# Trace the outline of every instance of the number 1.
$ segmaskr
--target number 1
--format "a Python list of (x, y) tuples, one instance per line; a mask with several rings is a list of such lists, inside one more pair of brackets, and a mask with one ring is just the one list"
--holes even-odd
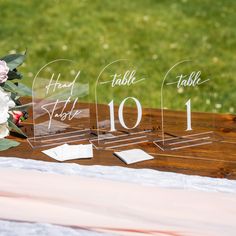
[(113, 100), (107, 105), (109, 105), (110, 111), (110, 128), (111, 126), (110, 131), (111, 132), (116, 131), (115, 126), (114, 111), (114, 104)]
[(187, 106), (187, 127), (186, 131), (191, 131), (192, 130), (191, 121), (191, 99), (189, 99), (186, 103), (185, 105)]

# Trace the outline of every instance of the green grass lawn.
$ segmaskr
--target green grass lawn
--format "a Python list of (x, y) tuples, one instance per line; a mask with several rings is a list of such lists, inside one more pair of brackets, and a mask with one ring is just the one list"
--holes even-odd
[[(177, 62), (186, 59), (197, 60), (200, 66), (204, 68), (214, 81), (213, 85), (205, 89), (204, 94), (196, 94), (202, 101), (193, 105), (196, 110), (210, 111), (209, 107), (208, 94), (213, 94), (214, 99), (211, 103), (213, 108), (220, 112), (228, 112), (235, 113), (236, 94), (235, 90), (236, 32), (235, 28), (236, 20), (236, 0), (192, 0), (168, 0), (135, 0), (131, 1), (119, 0), (112, 1), (108, 0), (75, 0), (67, 1), (53, 0), (49, 1), (19, 0), (10, 1), (0, 0), (1, 19), (0, 24), (0, 56), (13, 51), (22, 52), (27, 48), (28, 54), (27, 61), (21, 68), (26, 84), (31, 85), (33, 77), (42, 66), (52, 60), (59, 58), (68, 58), (76, 61), (83, 72), (83, 77), (91, 83), (91, 101), (94, 101), (94, 84), (100, 70), (111, 61), (122, 58), (127, 58), (138, 63), (141, 69), (148, 71), (149, 79), (147, 91), (141, 92), (145, 106), (160, 107), (160, 94), (161, 82), (168, 69)], [(170, 91), (165, 99), (171, 101), (166, 107), (177, 108), (182, 107), (182, 101), (174, 98)], [(104, 91), (101, 98), (101, 102), (108, 102), (108, 91)], [(122, 90), (117, 92), (122, 94)]]

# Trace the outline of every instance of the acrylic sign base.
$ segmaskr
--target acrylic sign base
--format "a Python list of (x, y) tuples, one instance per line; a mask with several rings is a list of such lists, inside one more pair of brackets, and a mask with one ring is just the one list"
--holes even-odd
[(90, 137), (90, 133), (89, 129), (84, 129), (86, 130), (81, 130), (73, 131), (65, 133), (54, 134), (50, 135), (36, 137), (28, 138), (27, 140), (31, 147), (34, 148), (48, 147), (50, 146), (59, 145), (67, 143), (75, 143), (77, 144), (83, 142), (87, 142), (87, 144)]
[(208, 131), (210, 132), (204, 132), (187, 135), (179, 136), (175, 137), (167, 136), (164, 140), (162, 139), (154, 140), (153, 142), (157, 147), (163, 151), (173, 151), (187, 148), (191, 148), (200, 146), (205, 145), (209, 145), (213, 143), (222, 139), (220, 136), (216, 135), (213, 131)]
[(129, 133), (124, 133), (118, 134), (118, 132), (115, 133), (117, 134), (105, 134), (104, 136), (100, 135), (99, 138), (91, 140), (90, 141), (96, 149), (116, 150), (121, 150), (124, 148), (126, 148), (132, 145), (133, 146), (138, 144), (145, 143), (149, 142), (149, 138), (148, 135), (151, 131), (152, 130), (148, 130), (144, 131), (140, 131)]

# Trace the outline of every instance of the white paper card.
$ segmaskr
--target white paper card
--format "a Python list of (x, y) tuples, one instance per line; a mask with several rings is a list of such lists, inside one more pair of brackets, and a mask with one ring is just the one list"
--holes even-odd
[(61, 156), (62, 156), (61, 161), (63, 161), (77, 159), (92, 158), (93, 156), (93, 151), (92, 144), (88, 144), (86, 145), (68, 145), (67, 148), (64, 149)]
[(57, 160), (58, 160), (58, 153), (60, 153), (67, 145), (68, 147), (68, 144), (64, 144), (47, 150), (42, 151), (43, 153)]
[(127, 164), (131, 164), (143, 161), (148, 160), (154, 159), (154, 157), (148, 154), (144, 151), (140, 149), (130, 149), (125, 151), (115, 152), (114, 154)]
[(62, 161), (78, 159), (92, 158), (93, 156), (93, 149), (92, 144), (83, 145), (83, 144), (78, 145), (74, 145), (62, 144), (64, 145), (57, 146), (57, 147), (42, 151), (45, 154), (57, 160), (58, 161)]

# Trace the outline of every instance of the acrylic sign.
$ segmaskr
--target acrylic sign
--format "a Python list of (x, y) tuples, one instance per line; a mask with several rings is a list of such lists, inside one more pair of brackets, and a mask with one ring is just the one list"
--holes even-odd
[[(147, 142), (148, 141), (147, 134), (150, 130), (151, 125), (150, 116), (146, 116), (144, 112), (145, 110), (142, 95), (148, 88), (148, 83), (149, 79), (144, 72), (141, 73), (136, 65), (125, 59), (121, 59), (110, 63), (103, 68), (99, 74), (96, 83), (95, 91), (96, 109), (96, 121), (94, 133), (97, 135), (97, 138), (91, 141), (96, 148), (109, 149), (121, 149), (134, 145)], [(105, 100), (107, 104), (98, 105)]]
[(34, 79), (32, 88), (33, 92), (33, 117), (34, 135), (28, 139), (28, 140), (32, 147), (38, 147), (54, 145), (73, 142), (77, 141), (88, 140), (88, 138), (90, 127), (89, 117), (90, 113), (88, 104), (83, 104), (89, 94), (89, 84), (83, 81), (81, 74), (81, 72), (75, 62), (65, 59), (58, 59), (47, 64), (39, 70)]
[[(177, 63), (168, 70), (163, 79), (161, 89), (161, 106), (161, 137), (154, 141), (155, 145), (164, 151), (173, 151), (185, 148), (211, 144), (213, 142), (218, 138), (214, 132), (214, 100), (213, 79), (210, 75), (206, 73), (206, 70), (193, 61), (185, 60)], [(211, 112), (206, 116), (202, 114), (207, 111)], [(175, 112), (173, 111), (184, 111), (181, 113)], [(201, 109), (198, 108), (201, 103)], [(209, 88), (211, 88), (211, 92), (209, 92)]]

